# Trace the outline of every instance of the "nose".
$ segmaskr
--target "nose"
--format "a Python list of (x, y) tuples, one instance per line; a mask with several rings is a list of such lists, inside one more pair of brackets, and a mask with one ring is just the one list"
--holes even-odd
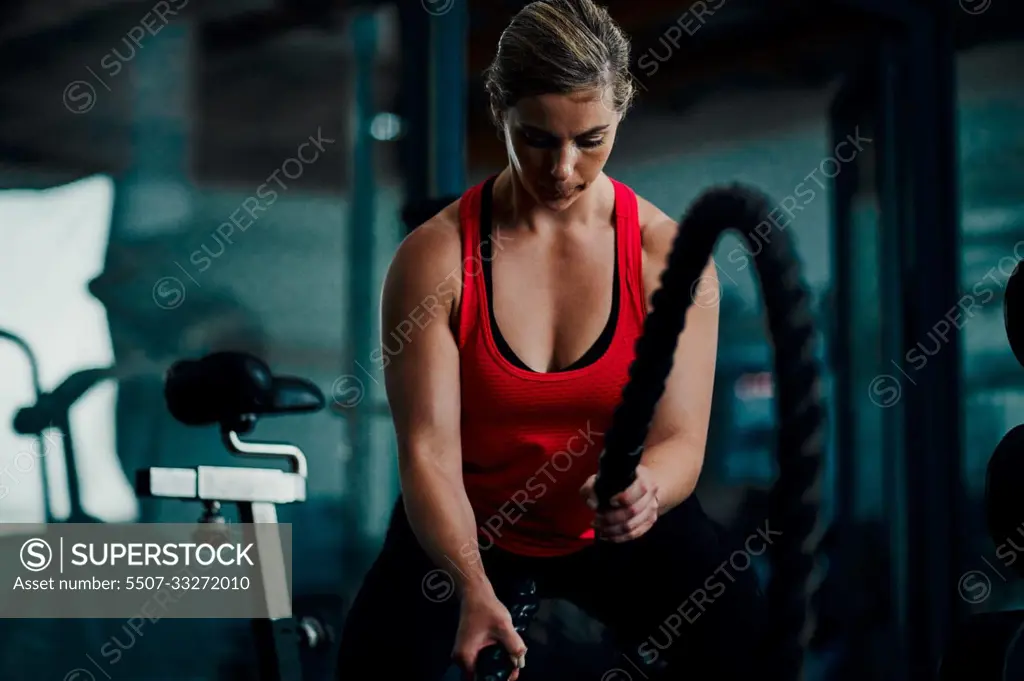
[(576, 157), (575, 147), (571, 144), (564, 144), (553, 154), (551, 172), (552, 178), (559, 182), (563, 182), (567, 181), (573, 176)]

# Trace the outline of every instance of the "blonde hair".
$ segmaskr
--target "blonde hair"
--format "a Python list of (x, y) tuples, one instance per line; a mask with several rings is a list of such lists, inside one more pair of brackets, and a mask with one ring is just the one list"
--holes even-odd
[(492, 119), (499, 128), (504, 126), (505, 112), (523, 98), (543, 94), (565, 94), (593, 88), (607, 90), (605, 100), (611, 109), (623, 116), (628, 110), (636, 93), (630, 70), (630, 44), (625, 34), (604, 8), (597, 5), (591, 0), (539, 0), (529, 4), (517, 13), (500, 37), (495, 58), (485, 73)]

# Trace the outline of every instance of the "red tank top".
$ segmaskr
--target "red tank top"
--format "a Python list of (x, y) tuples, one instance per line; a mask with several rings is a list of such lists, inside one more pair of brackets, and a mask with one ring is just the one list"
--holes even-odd
[(605, 434), (628, 377), (636, 341), (641, 334), (646, 313), (642, 273), (642, 251), (636, 194), (626, 186), (612, 179), (615, 191), (616, 250), (620, 304), (610, 345), (599, 359), (580, 368), (548, 373), (533, 372), (515, 365), (499, 351), (491, 329), (485, 281), (480, 264), (481, 200), (485, 182), (470, 189), (461, 197), (460, 216), (464, 268), (457, 328), (461, 376), (461, 430), (464, 482), (480, 533), (481, 550), (495, 545), (513, 553), (534, 556), (553, 556), (571, 553), (593, 543), (593, 514), (578, 493), (588, 477), (596, 472)]

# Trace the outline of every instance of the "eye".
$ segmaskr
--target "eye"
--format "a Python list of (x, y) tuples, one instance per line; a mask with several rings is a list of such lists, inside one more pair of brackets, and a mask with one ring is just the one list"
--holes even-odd
[(577, 142), (578, 146), (585, 148), (595, 148), (601, 146), (604, 142), (604, 136), (599, 136), (595, 137), (590, 137), (582, 139)]
[(528, 145), (536, 147), (546, 147), (551, 146), (554, 141), (550, 136), (530, 129), (521, 129), (520, 132), (524, 140)]

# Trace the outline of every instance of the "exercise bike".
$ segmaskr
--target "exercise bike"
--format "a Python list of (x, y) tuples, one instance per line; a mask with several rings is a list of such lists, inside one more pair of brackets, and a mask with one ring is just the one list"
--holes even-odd
[(219, 425), (224, 446), (233, 455), (286, 463), (289, 469), (210, 466), (187, 468), (144, 468), (136, 472), (136, 493), (141, 497), (198, 501), (204, 509), (199, 522), (210, 527), (207, 536), (214, 536), (227, 523), (221, 512), (223, 503), (236, 503), (240, 522), (255, 525), (255, 556), (263, 588), (262, 596), (269, 618), (252, 620), (260, 681), (303, 681), (302, 649), (323, 649), (330, 641), (332, 633), (322, 617), (294, 617), (289, 574), (280, 535), (272, 526), (278, 523), (277, 505), (305, 502), (308, 472), (306, 457), (298, 447), (290, 444), (244, 441), (238, 436), (252, 432), (259, 417), (317, 412), (325, 407), (325, 398), (317, 386), (305, 379), (272, 375), (270, 370), (260, 359), (244, 353), (220, 352), (195, 360), (175, 362), (166, 375), (164, 394), (169, 411), (179, 422), (191, 426)]
[[(39, 375), (39, 366), (35, 355), (25, 340), (13, 333), (0, 329), (0, 338), (11, 341), (23, 351), (29, 362), (35, 399), (34, 403), (20, 408), (13, 418), (13, 430), (20, 435), (27, 435), (36, 438), (39, 448), (39, 457), (44, 456), (47, 450), (43, 433), (49, 429), (55, 429), (60, 433), (67, 479), (70, 508), (70, 515), (61, 522), (74, 523), (96, 523), (101, 521), (85, 512), (81, 502), (80, 481), (78, 476), (70, 420), (70, 409), (83, 395), (100, 382), (114, 378), (113, 368), (89, 368), (72, 373), (53, 390), (48, 392), (42, 390)], [(50, 507), (47, 469), (44, 463), (40, 468), (44, 493), (44, 519), (46, 523), (56, 522)]]

